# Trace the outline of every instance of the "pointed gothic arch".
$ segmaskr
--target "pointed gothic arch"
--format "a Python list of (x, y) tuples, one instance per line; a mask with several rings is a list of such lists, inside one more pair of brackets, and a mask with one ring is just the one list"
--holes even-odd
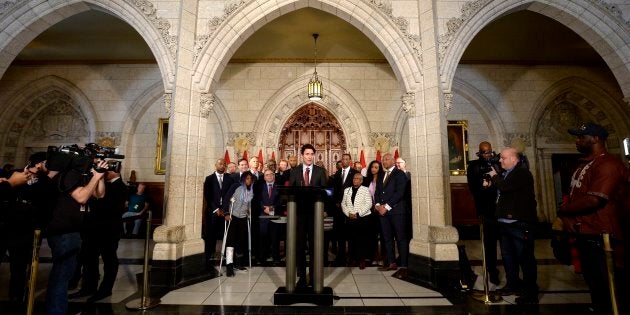
[(103, 11), (117, 17), (135, 29), (145, 41), (156, 59), (165, 90), (170, 91), (174, 82), (176, 38), (169, 34), (170, 22), (157, 16), (155, 7), (150, 1), (136, 2), (138, 3), (122, 0), (84, 0), (71, 2), (61, 1), (38, 1), (35, 5), (28, 2), (17, 2), (11, 6), (4, 7), (8, 12), (0, 12), (0, 30), (0, 77), (2, 77), (15, 58), (23, 48), (46, 29), (70, 16), (90, 10)]
[(237, 4), (225, 9), (226, 13), (221, 19), (216, 20), (217, 25), (213, 25), (207, 40), (200, 49), (195, 56), (196, 61), (193, 70), (193, 80), (199, 90), (204, 92), (211, 91), (218, 85), (220, 77), (230, 58), (239, 46), (252, 34), (275, 17), (306, 7), (310, 7), (330, 13), (351, 24), (366, 34), (383, 53), (393, 70), (404, 92), (414, 92), (419, 90), (422, 74), (421, 69), (419, 36), (406, 33), (406, 25), (404, 33), (396, 23), (409, 23), (397, 18), (377, 4), (369, 1), (301, 0), (271, 2), (261, 5), (255, 1)]
[(451, 90), (456, 69), (466, 48), (477, 34), (487, 25), (498, 18), (511, 13), (522, 10), (529, 10), (546, 16), (566, 26), (579, 35), (596, 50), (611, 70), (626, 98), (630, 97), (630, 47), (625, 43), (630, 34), (630, 28), (620, 15), (597, 1), (564, 1), (542, 0), (516, 0), (512, 1), (496, 0), (472, 1), (462, 6), (462, 15), (447, 22), (448, 28), (440, 38), (440, 47), (441, 79), (443, 88), (446, 92)]

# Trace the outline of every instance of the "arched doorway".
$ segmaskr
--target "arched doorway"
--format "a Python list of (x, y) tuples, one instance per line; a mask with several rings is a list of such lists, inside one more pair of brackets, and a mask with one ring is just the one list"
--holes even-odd
[(341, 155), (346, 151), (347, 146), (345, 136), (337, 119), (326, 109), (314, 103), (309, 103), (296, 111), (286, 122), (281, 131), (278, 149), (281, 159), (286, 159), (291, 156), (300, 154), (299, 150), (303, 144), (311, 143), (316, 149), (315, 161), (321, 161), (326, 169), (330, 173), (335, 171), (335, 162), (341, 159)]

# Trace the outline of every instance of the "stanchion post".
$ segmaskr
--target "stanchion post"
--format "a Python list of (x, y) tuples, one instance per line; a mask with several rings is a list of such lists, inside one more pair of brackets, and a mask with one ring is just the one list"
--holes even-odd
[(611, 303), (611, 307), (614, 315), (618, 315), (619, 313), (617, 304), (616, 295), (614, 275), (614, 261), (612, 253), (613, 251), (610, 242), (610, 236), (607, 232), (602, 235), (604, 245), (604, 249), (606, 260), (608, 283), (610, 293)]
[(324, 278), (323, 273), (324, 267), (323, 260), (323, 255), (325, 255), (324, 244), (323, 219), (324, 207), (324, 203), (321, 196), (318, 196), (314, 208), (314, 245), (313, 256), (314, 261), (313, 265), (314, 269), (313, 277), (313, 287), (315, 293), (322, 293), (323, 289), (323, 280)]
[(485, 251), (484, 220), (484, 218), (480, 216), (480, 235), (481, 247), (483, 283), (484, 289), (482, 296), (476, 292), (472, 292), (472, 298), (485, 304), (490, 304), (502, 301), (502, 297), (499, 295), (490, 295), (489, 290), (487, 266)]
[(297, 258), (296, 256), (297, 252), (296, 248), (297, 244), (297, 212), (295, 196), (289, 194), (287, 206), (287, 218), (285, 252), (286, 250), (286, 292), (291, 293), (295, 292), (296, 282), (296, 266)]
[(28, 287), (27, 306), (27, 315), (32, 315), (33, 313), (34, 302), (38, 269), (39, 256), (39, 252), (41, 243), (41, 230), (37, 228), (34, 232), (32, 258), (29, 279)]
[(143, 274), (143, 284), (141, 292), (141, 296), (139, 299), (135, 299), (131, 301), (126, 304), (126, 308), (132, 310), (146, 310), (154, 307), (159, 305), (160, 301), (158, 298), (150, 298), (149, 295), (149, 242), (151, 230), (152, 213), (149, 209), (147, 212), (146, 228), (145, 243), (144, 257)]

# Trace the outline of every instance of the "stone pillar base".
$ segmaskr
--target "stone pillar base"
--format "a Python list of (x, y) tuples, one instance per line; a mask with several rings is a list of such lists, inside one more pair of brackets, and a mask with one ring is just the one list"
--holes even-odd
[(436, 226), (423, 226), (421, 235), (423, 239), (413, 239), (410, 246), (411, 251), (409, 259), (408, 271), (409, 281), (435, 290), (448, 297), (452, 297), (456, 295), (461, 291), (460, 278), (459, 255), (456, 243), (458, 240), (458, 234), (456, 229), (451, 226), (442, 227)]
[(187, 286), (216, 277), (218, 273), (214, 268), (206, 270), (205, 255), (203, 251), (204, 243), (202, 239), (187, 240), (183, 240), (183, 226), (161, 226), (155, 229), (154, 238), (156, 242), (153, 252), (153, 259), (151, 263), (150, 276), (151, 296), (161, 295), (171, 290)]

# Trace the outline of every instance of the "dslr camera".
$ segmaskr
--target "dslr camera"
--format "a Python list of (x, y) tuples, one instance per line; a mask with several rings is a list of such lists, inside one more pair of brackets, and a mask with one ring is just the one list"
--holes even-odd
[[(113, 171), (119, 173), (121, 168), (121, 159), (125, 159), (125, 155), (116, 154), (115, 148), (103, 147), (95, 143), (87, 143), (84, 147), (80, 147), (76, 144), (60, 146), (61, 147), (49, 146), (47, 151), (48, 159), (47, 167), (52, 170), (60, 171), (73, 170), (86, 174), (93, 168), (98, 172)], [(103, 168), (97, 166), (99, 164), (92, 162), (96, 159), (118, 159), (116, 160), (107, 160), (107, 166)]]
[(480, 157), (479, 158), (484, 162), (480, 163), (479, 170), (481, 174), (482, 172), (482, 178), (485, 180), (491, 180), (490, 174), (486, 174), (489, 172), (494, 169), (495, 171), (499, 172), (500, 168), (501, 170), (500, 163), (500, 154), (496, 154), (493, 150), (492, 152), (492, 156), (488, 159), (487, 159), (483, 157), (483, 153), (479, 152), (476, 154)]

